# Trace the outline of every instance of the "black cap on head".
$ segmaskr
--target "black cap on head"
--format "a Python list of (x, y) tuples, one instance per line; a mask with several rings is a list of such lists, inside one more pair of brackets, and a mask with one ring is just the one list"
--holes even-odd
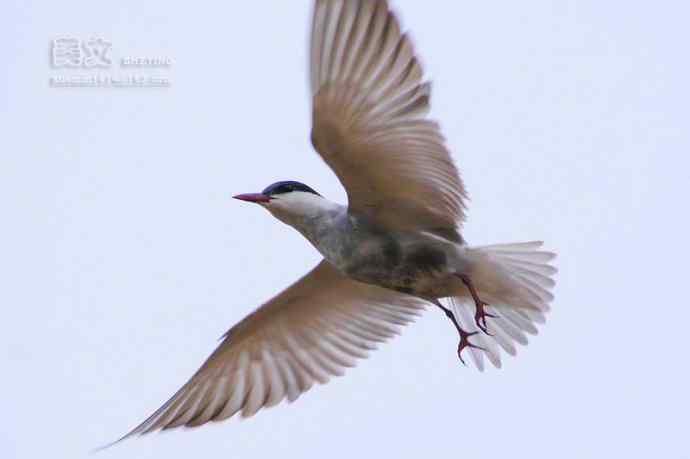
[(269, 186), (264, 190), (263, 190), (262, 194), (268, 196), (273, 196), (287, 193), (295, 191), (298, 191), (310, 193), (320, 196), (315, 190), (308, 186), (299, 182), (293, 181), (282, 181), (273, 184)]

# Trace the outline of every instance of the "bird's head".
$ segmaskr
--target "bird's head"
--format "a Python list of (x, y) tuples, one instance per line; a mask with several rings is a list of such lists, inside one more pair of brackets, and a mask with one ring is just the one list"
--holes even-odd
[(283, 222), (293, 226), (297, 225), (307, 219), (319, 216), (328, 206), (328, 201), (309, 186), (295, 181), (282, 181), (270, 185), (260, 193), (241, 194), (233, 197), (239, 200), (258, 204), (265, 208)]

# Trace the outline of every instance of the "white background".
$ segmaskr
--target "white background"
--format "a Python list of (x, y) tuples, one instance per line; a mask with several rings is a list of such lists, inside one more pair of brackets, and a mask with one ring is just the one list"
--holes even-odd
[[(688, 206), (689, 8), (684, 1), (569, 1), (487, 2), (394, 0), (405, 27), (410, 30), (435, 89), (433, 116), (439, 118), (472, 197), (465, 237), (474, 244), (544, 239), (560, 256), (556, 303), (543, 332), (499, 371), (480, 372), (460, 366), (455, 354), (457, 335), (444, 316), (432, 310), (346, 376), (313, 390), (295, 403), (263, 411), (256, 418), (128, 441), (96, 456), (104, 458), (397, 457), (686, 458), (688, 425)], [(208, 355), (225, 329), (311, 268), (319, 257), (302, 238), (260, 209), (231, 200), (232, 194), (257, 191), (280, 178), (302, 180), (333, 200), (346, 200), (334, 176), (311, 150), (306, 50), (310, 1), (214, 2), (133, 1), (99, 2), (9, 0), (0, 16), (0, 106), (1, 304), (0, 458), (87, 458), (88, 451), (125, 433), (171, 395)], [(171, 89), (49, 89), (49, 64), (49, 40), (66, 35), (82, 38), (100, 37), (113, 42), (113, 56), (170, 56)]]

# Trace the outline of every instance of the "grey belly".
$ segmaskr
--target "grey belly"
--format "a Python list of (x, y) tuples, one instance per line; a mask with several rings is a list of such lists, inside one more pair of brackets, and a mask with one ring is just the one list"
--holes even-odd
[(343, 270), (352, 278), (362, 282), (373, 284), (401, 292), (418, 296), (435, 298), (449, 295), (451, 282), (453, 275), (448, 263), (448, 257), (443, 248), (422, 240), (400, 240), (387, 236), (369, 238), (357, 244), (352, 250)]

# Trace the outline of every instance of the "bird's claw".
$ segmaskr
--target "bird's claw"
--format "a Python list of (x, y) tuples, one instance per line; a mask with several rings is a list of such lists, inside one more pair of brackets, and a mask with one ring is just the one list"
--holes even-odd
[(491, 333), (489, 333), (487, 325), (487, 318), (497, 318), (497, 316), (486, 312), (485, 307), (489, 304), (479, 301), (476, 305), (475, 322), (478, 328), (486, 334), (492, 337)]
[(480, 333), (476, 331), (468, 333), (469, 332), (460, 331), (460, 342), (458, 346), (458, 356), (463, 365), (467, 365), (462, 356), (462, 351), (466, 348), (476, 349), (486, 351), (483, 347), (478, 346), (470, 342), (469, 338)]
[(475, 288), (470, 278), (465, 275), (457, 275), (459, 277), (468, 289), (475, 303), (476, 308), (475, 321), (477, 327), (487, 335), (492, 336), (488, 331), (487, 322), (487, 317), (492, 318), (496, 318), (497, 316), (490, 314), (485, 311), (485, 306), (489, 306), (489, 304), (481, 300), (478, 292)]

